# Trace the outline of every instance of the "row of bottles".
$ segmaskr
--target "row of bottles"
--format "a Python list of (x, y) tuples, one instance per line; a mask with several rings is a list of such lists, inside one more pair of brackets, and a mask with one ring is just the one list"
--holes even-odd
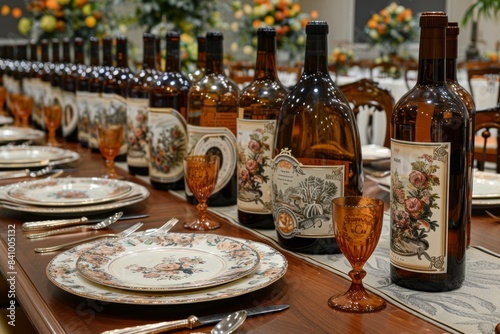
[[(194, 202), (194, 197), (184, 185), (182, 159), (186, 154), (215, 154), (221, 158), (220, 173), (216, 188), (208, 202), (209, 207), (237, 204), (239, 223), (252, 228), (275, 228), (280, 245), (290, 250), (308, 253), (338, 253), (331, 217), (331, 200), (338, 196), (362, 195), (363, 181), (361, 149), (355, 117), (345, 97), (328, 73), (327, 22), (311, 20), (306, 27), (307, 39), (303, 72), (296, 85), (289, 90), (278, 81), (276, 67), (276, 31), (272, 28), (259, 28), (257, 57), (254, 81), (240, 92), (236, 84), (225, 75), (223, 64), (223, 34), (211, 31), (199, 43), (200, 70), (187, 76), (180, 72), (179, 33), (167, 32), (167, 54), (164, 71), (158, 70), (158, 37), (144, 34), (142, 70), (133, 75), (126, 67), (126, 47), (117, 51), (116, 66), (112, 67), (112, 59), (104, 58), (101, 66), (95, 49), (99, 41), (91, 40), (91, 61), (88, 67), (77, 56), (70, 72), (57, 67), (39, 72), (41, 80), (55, 86), (53, 79), (60, 70), (70, 82), (70, 73), (75, 73), (78, 117), (78, 140), (88, 124), (98, 121), (99, 111), (88, 111), (93, 118), (80, 113), (81, 105), (93, 101), (92, 93), (101, 94), (101, 103), (124, 110), (124, 121), (127, 125), (125, 155), (131, 174), (149, 175), (152, 185), (161, 189), (185, 189), (187, 201)], [(392, 184), (391, 193), (391, 278), (398, 284), (417, 290), (444, 291), (458, 288), (464, 279), (466, 234), (470, 224), (474, 105), (456, 79), (456, 38), (458, 27), (448, 23), (446, 14), (432, 12), (421, 15), (421, 35), (417, 84), (396, 105), (390, 123)], [(46, 45), (42, 43), (42, 64), (47, 62)], [(73, 92), (69, 83), (62, 91)], [(90, 133), (87, 143), (92, 148)], [(103, 39), (103, 49), (109, 44)]]

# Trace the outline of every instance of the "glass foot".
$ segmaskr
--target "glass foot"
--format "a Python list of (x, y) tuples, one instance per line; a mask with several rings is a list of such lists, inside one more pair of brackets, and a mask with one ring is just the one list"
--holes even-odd
[(203, 231), (212, 230), (220, 228), (222, 224), (218, 222), (208, 221), (201, 221), (197, 220), (193, 222), (187, 222), (182, 225), (185, 229), (197, 231)]
[(353, 290), (349, 289), (347, 292), (333, 296), (329, 299), (328, 304), (331, 307), (338, 310), (347, 312), (360, 313), (375, 312), (384, 309), (386, 306), (386, 302), (381, 298), (364, 290)]

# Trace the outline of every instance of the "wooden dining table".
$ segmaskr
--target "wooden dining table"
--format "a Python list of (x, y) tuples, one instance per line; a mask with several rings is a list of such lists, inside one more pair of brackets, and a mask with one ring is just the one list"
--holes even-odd
[[(213, 213), (209, 213), (210, 218), (222, 221), (222, 228), (212, 231), (199, 233), (211, 233), (263, 242), (281, 251), (288, 261), (288, 269), (284, 276), (272, 284), (256, 291), (234, 297), (211, 301), (176, 305), (136, 305), (105, 302), (76, 296), (55, 286), (46, 276), (46, 267), (58, 252), (40, 254), (34, 252), (34, 248), (48, 246), (94, 235), (121, 231), (133, 224), (138, 220), (123, 220), (101, 231), (74, 233), (36, 240), (27, 239), (21, 227), (22, 222), (52, 218), (43, 215), (29, 214), (0, 208), (0, 269), (4, 276), (14, 277), (15, 299), (22, 307), (33, 327), (40, 333), (99, 333), (106, 330), (169, 320), (183, 319), (191, 315), (201, 316), (265, 305), (286, 304), (291, 306), (286, 310), (266, 315), (248, 318), (237, 333), (439, 333), (444, 333), (439, 327), (390, 303), (381, 311), (363, 314), (347, 313), (334, 310), (326, 304), (330, 296), (347, 290), (350, 283), (347, 279), (305, 260), (293, 253), (282, 250), (279, 246)], [(139, 220), (144, 223), (142, 230), (160, 226), (171, 217), (177, 217), (181, 222), (193, 219), (197, 214), (196, 207), (167, 191), (155, 189), (145, 180), (129, 174), (121, 168), (118, 172), (128, 180), (147, 187), (151, 191), (148, 199), (123, 209), (125, 213), (147, 213), (149, 217)], [(494, 252), (500, 252), (500, 223), (480, 210), (473, 214), (471, 244), (485, 247)], [(75, 143), (64, 143), (65, 147), (78, 152), (82, 158), (77, 169), (58, 177), (97, 177), (105, 174), (105, 166), (101, 155)], [(388, 208), (388, 194), (380, 189), (373, 181), (365, 180), (364, 194), (384, 199)], [(14, 256), (9, 263), (8, 237), (15, 236)], [(177, 330), (177, 333), (210, 332), (211, 325), (189, 330)], [(175, 232), (187, 232), (179, 222), (171, 231)], [(3, 182), (17, 182), (21, 180), (17, 179)]]

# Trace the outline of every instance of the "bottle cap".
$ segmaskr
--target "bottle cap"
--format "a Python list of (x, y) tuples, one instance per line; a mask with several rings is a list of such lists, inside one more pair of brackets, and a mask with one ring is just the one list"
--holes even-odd
[(448, 17), (446, 13), (444, 12), (425, 12), (421, 14), (420, 21), (420, 27), (422, 28), (426, 27), (431, 28), (435, 27), (436, 28), (443, 27), (443, 28), (447, 26), (448, 22)]
[(448, 25), (446, 29), (446, 35), (459, 35), (459, 29), (458, 22), (448, 22)]
[(180, 37), (180, 36), (179, 32), (175, 31), (167, 31), (166, 34), (166, 39), (179, 39)]
[(276, 36), (276, 29), (272, 27), (262, 27), (264, 28), (259, 28), (257, 32), (257, 36)]
[(206, 36), (207, 40), (218, 41), (218, 40), (222, 41), (223, 39), (223, 34), (220, 32), (207, 32)]
[(329, 30), (329, 29), (328, 25), (326, 21), (310, 21), (306, 26), (306, 34), (317, 34), (324, 35), (328, 34)]

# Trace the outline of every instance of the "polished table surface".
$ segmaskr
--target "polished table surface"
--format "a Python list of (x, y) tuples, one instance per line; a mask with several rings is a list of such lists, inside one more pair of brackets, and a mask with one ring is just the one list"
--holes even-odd
[[(29, 220), (49, 219), (49, 217), (0, 209), (0, 249), (1, 259), (0, 268), (3, 275), (10, 271), (7, 259), (7, 232), (13, 224), (16, 232), (15, 261), (15, 293), (18, 301), (25, 311), (33, 325), (41, 333), (97, 333), (106, 330), (161, 321), (181, 319), (193, 314), (199, 316), (263, 305), (290, 304), (289, 310), (248, 319), (237, 333), (443, 333), (442, 329), (389, 303), (385, 309), (377, 313), (359, 314), (344, 313), (330, 309), (326, 302), (331, 295), (345, 291), (349, 285), (349, 281), (327, 270), (303, 260), (291, 253), (282, 250), (288, 261), (288, 270), (284, 277), (266, 288), (237, 297), (214, 301), (181, 305), (158, 306), (117, 304), (82, 298), (61, 290), (49, 281), (45, 273), (46, 266), (57, 253), (36, 254), (34, 248), (66, 242), (87, 236), (110, 232), (119, 232), (137, 222), (133, 220), (120, 221), (103, 231), (97, 231), (63, 235), (39, 240), (28, 240), (21, 228), (22, 223)], [(181, 222), (197, 215), (196, 208), (168, 192), (154, 189), (146, 182), (120, 170), (126, 179), (148, 187), (151, 193), (147, 200), (124, 209), (125, 213), (147, 213), (150, 217), (139, 220), (145, 223), (141, 230), (160, 226), (170, 217), (179, 218)], [(485, 247), (500, 254), (500, 223), (484, 214), (484, 210), (474, 211), (471, 244)], [(100, 155), (76, 144), (64, 144), (69, 148), (79, 152), (82, 158), (77, 170), (60, 176), (96, 177), (104, 174), (104, 163)], [(210, 233), (255, 240), (270, 244), (254, 234), (219, 217), (209, 213), (210, 217), (223, 221), (223, 227)], [(378, 197), (388, 201), (388, 194), (380, 190), (375, 183), (365, 180), (365, 194)], [(211, 326), (195, 328), (196, 332), (209, 333)], [(173, 232), (186, 232), (180, 223), (173, 228)], [(195, 330), (178, 330), (177, 333), (189, 333)]]

